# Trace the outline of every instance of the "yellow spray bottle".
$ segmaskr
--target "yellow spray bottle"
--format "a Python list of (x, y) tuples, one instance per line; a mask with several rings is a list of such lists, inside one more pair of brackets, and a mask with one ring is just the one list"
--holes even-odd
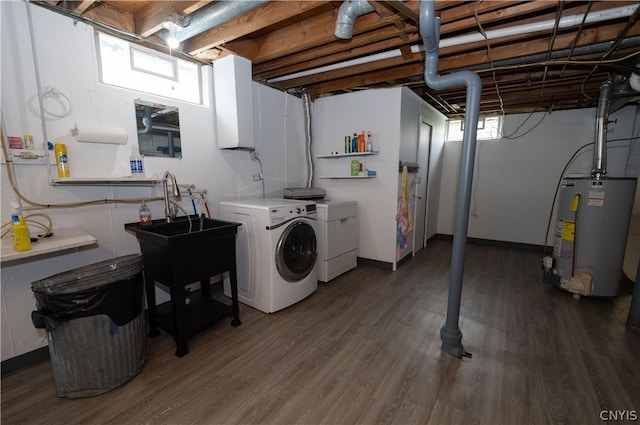
[(29, 251), (31, 248), (31, 243), (29, 230), (21, 213), (19, 204), (14, 203), (12, 206), (12, 221), (11, 228), (13, 237), (14, 247), (15, 251)]

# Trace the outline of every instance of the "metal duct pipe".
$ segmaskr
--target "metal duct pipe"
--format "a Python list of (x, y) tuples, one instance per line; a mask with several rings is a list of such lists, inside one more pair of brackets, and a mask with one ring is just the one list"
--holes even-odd
[(608, 80), (602, 83), (600, 87), (600, 92), (597, 110), (596, 119), (595, 144), (593, 162), (592, 177), (598, 179), (603, 178), (606, 174), (606, 144), (607, 130), (609, 111), (609, 105), (612, 88), (612, 82)]
[(311, 102), (310, 97), (307, 93), (303, 93), (302, 97), (304, 108), (305, 137), (307, 159), (307, 168), (308, 172), (307, 185), (307, 189), (310, 189), (312, 187), (313, 177), (314, 172), (313, 169), (313, 163), (311, 149), (311, 145), (312, 141), (311, 137)]
[[(268, 2), (268, 0), (250, 1), (240, 0), (242, 1), (224, 1), (214, 2), (209, 6), (202, 8), (195, 12), (189, 15), (190, 22), (188, 26), (181, 28), (175, 35), (177, 40), (181, 42), (190, 38), (227, 21), (241, 14), (249, 11), (259, 6)], [(163, 30), (156, 33), (159, 37), (166, 41), (169, 35), (169, 30)]]
[(461, 341), (462, 334), (459, 328), (459, 316), (466, 241), (468, 228), (472, 182), (473, 178), (474, 159), (482, 84), (480, 77), (472, 71), (461, 71), (443, 76), (438, 76), (438, 49), (440, 34), (440, 19), (435, 16), (434, 5), (434, 0), (420, 2), (420, 19), (419, 26), (426, 52), (425, 67), (425, 80), (428, 86), (436, 90), (466, 85), (466, 110), (465, 114), (462, 152), (455, 218), (451, 268), (447, 314), (445, 324), (441, 329), (442, 350), (446, 353), (459, 358), (471, 355), (464, 351)]
[(364, 14), (374, 11), (374, 8), (365, 0), (347, 0), (340, 6), (338, 16), (336, 20), (335, 35), (337, 38), (344, 39), (351, 39), (355, 22), (358, 17)]
[(151, 107), (147, 105), (145, 105), (142, 111), (137, 111), (136, 113), (137, 117), (141, 117), (144, 128), (138, 129), (137, 134), (149, 134), (152, 128), (152, 124)]

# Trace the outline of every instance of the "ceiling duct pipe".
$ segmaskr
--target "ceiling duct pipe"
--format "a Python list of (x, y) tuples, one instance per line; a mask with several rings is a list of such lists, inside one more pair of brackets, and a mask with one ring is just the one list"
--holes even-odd
[[(182, 42), (201, 33), (268, 2), (268, 0), (250, 1), (221, 1), (213, 2), (210, 6), (204, 7), (189, 15), (189, 24), (176, 32), (175, 36), (178, 41)], [(163, 30), (156, 33), (159, 37), (166, 41), (169, 36), (169, 30)]]
[(428, 86), (436, 90), (466, 85), (466, 105), (461, 162), (460, 167), (454, 230), (448, 304), (445, 325), (441, 328), (442, 350), (446, 353), (458, 358), (472, 356), (464, 350), (462, 344), (462, 334), (459, 328), (459, 318), (465, 250), (467, 238), (476, 141), (482, 83), (480, 77), (472, 71), (460, 71), (442, 76), (438, 76), (438, 51), (440, 36), (440, 19), (435, 16), (434, 0), (420, 2), (419, 29), (426, 51), (425, 66), (425, 80)]
[(351, 39), (352, 37), (355, 20), (360, 16), (375, 10), (366, 0), (348, 0), (343, 3), (339, 9), (338, 16), (336, 20), (335, 35), (337, 38), (344, 39)]
[(596, 116), (595, 144), (593, 161), (592, 178), (600, 179), (606, 176), (606, 145), (607, 129), (609, 113), (609, 106), (612, 89), (612, 80), (607, 80), (602, 83), (600, 87), (600, 92)]

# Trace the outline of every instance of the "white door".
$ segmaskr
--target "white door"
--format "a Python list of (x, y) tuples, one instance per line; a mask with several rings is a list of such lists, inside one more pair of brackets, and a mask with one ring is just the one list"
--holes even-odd
[(421, 120), (420, 127), (418, 153), (418, 159), (420, 168), (416, 176), (416, 181), (415, 194), (416, 198), (415, 219), (415, 243), (414, 254), (421, 249), (426, 247), (427, 239), (428, 201), (428, 188), (429, 182), (428, 180), (429, 172), (432, 126)]

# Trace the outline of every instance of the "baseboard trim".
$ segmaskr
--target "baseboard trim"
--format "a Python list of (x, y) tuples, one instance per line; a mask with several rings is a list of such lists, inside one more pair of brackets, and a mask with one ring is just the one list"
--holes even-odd
[[(542, 245), (532, 244), (516, 242), (504, 241), (488, 239), (479, 238), (467, 237), (467, 242), (482, 245), (498, 246), (510, 248), (527, 250), (534, 251), (544, 252), (546, 248)], [(429, 239), (439, 239), (453, 241), (453, 235), (443, 234), (436, 234)], [(547, 250), (551, 250), (553, 247), (547, 247)]]
[(357, 264), (358, 266), (363, 265), (370, 266), (382, 269), (387, 270), (393, 271), (393, 263), (370, 259), (359, 257), (357, 257)]
[(5, 360), (1, 362), (1, 377), (3, 378), (13, 373), (42, 362), (50, 360), (49, 347), (45, 346), (12, 358)]

